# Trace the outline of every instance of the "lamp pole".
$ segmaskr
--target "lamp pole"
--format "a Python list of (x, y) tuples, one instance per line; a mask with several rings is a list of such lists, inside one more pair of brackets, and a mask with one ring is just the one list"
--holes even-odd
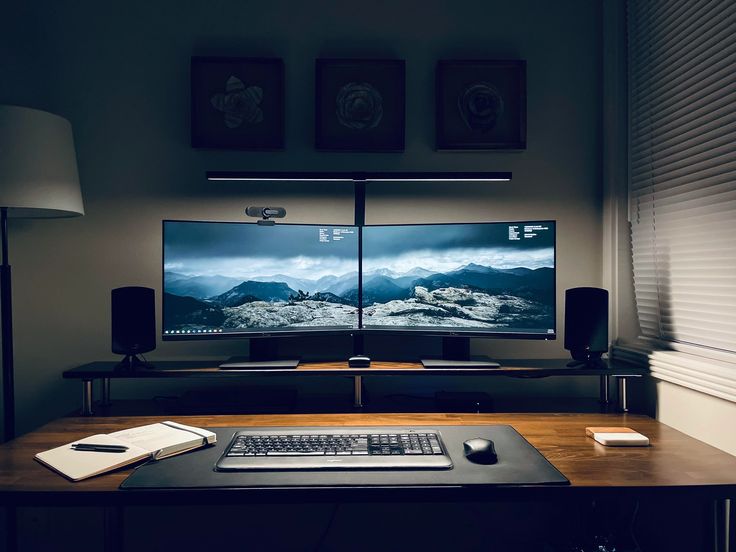
[(3, 441), (9, 441), (15, 437), (14, 375), (13, 356), (12, 309), (11, 302), (11, 268), (8, 261), (8, 207), (0, 207), (0, 223), (2, 238), (2, 263), (0, 267), (0, 323), (2, 334), (3, 401), (3, 420), (4, 424)]
[(84, 214), (71, 124), (64, 118), (47, 112), (20, 106), (0, 105), (0, 225), (2, 261), (0, 265), (0, 331), (2, 342), (2, 383), (3, 441), (8, 441), (16, 437), (16, 418), (14, 392), (14, 371), (12, 318), (11, 273), (8, 251), (8, 220), (10, 216), (22, 218), (57, 218)]

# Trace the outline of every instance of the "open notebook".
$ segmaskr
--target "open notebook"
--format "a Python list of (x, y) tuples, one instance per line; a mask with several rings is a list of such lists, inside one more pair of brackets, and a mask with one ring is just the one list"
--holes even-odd
[[(78, 481), (132, 464), (145, 459), (161, 459), (211, 444), (216, 443), (216, 434), (207, 430), (189, 426), (170, 421), (137, 427), (108, 434), (94, 435), (35, 455), (36, 460), (74, 481)], [(97, 452), (74, 450), (71, 446), (82, 443), (92, 443), (100, 445), (122, 445), (128, 447), (127, 451), (118, 453), (108, 452)]]

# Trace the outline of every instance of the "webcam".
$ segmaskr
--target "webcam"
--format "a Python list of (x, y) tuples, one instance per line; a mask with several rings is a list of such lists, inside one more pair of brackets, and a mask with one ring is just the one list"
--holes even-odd
[(270, 219), (274, 218), (284, 218), (286, 215), (286, 210), (281, 207), (248, 206), (245, 210), (245, 215), (252, 217), (261, 218), (257, 222), (258, 224), (267, 225), (272, 225), (276, 222)]

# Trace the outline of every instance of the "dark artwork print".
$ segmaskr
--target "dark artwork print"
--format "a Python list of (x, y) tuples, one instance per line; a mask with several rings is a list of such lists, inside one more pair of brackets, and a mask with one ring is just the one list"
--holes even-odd
[(436, 149), (441, 150), (489, 150), (494, 149), (517, 150), (526, 148), (526, 63), (522, 60), (501, 61), (483, 60), (444, 60), (438, 62), (436, 70)]
[(320, 150), (369, 152), (392, 151), (399, 152), (404, 150), (405, 124), (405, 68), (403, 60), (365, 60), (317, 59), (315, 67), (316, 88), (315, 93), (315, 147)]
[(192, 148), (207, 148), (255, 150), (275, 150), (284, 148), (284, 68), (282, 59), (260, 58), (229, 58), (193, 57), (191, 61), (191, 134)]

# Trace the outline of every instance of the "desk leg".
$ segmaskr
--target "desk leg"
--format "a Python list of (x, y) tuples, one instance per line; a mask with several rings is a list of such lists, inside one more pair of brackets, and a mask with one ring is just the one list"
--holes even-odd
[(618, 377), (618, 393), (619, 407), (622, 412), (626, 413), (630, 410), (628, 409), (627, 386), (627, 377)]
[(724, 499), (724, 512), (725, 532), (724, 539), (726, 552), (733, 552), (736, 548), (736, 543), (734, 537), (734, 529), (736, 529), (736, 512), (734, 508), (732, 499)]
[(734, 548), (731, 544), (733, 537), (731, 530), (733, 524), (731, 512), (731, 500), (727, 498), (713, 501), (710, 507), (711, 533), (706, 536), (706, 542), (703, 550), (708, 550), (714, 552), (731, 552)]
[(354, 376), (354, 408), (363, 408), (362, 393), (362, 376)]
[(717, 499), (706, 504), (705, 533), (704, 535), (705, 539), (702, 549), (708, 552), (730, 552), (734, 550), (732, 543), (732, 537), (733, 531), (731, 530), (734, 525), (734, 512), (732, 511), (730, 499)]
[(101, 400), (100, 404), (103, 406), (109, 406), (111, 403), (111, 378), (101, 378)]
[(91, 416), (93, 413), (92, 407), (93, 401), (93, 380), (85, 379), (82, 383), (82, 405), (81, 414), (84, 416)]
[(600, 375), (600, 384), (599, 399), (602, 405), (606, 406), (610, 403), (609, 390), (609, 375)]
[(104, 507), (104, 552), (121, 552), (124, 550), (123, 535), (123, 517), (124, 511), (121, 506)]
[(17, 531), (17, 510), (15, 506), (8, 505), (5, 509), (5, 550), (8, 552), (17, 552), (18, 548)]

